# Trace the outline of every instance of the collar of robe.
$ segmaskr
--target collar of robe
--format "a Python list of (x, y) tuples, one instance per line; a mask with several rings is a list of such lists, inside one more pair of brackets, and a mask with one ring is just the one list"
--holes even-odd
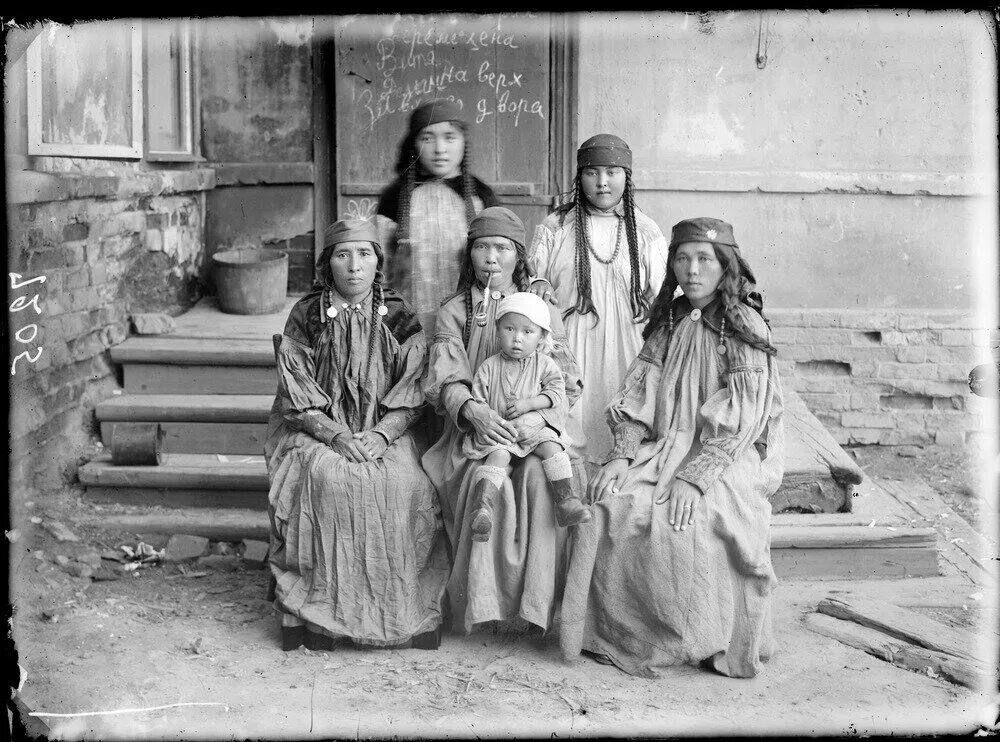
[[(368, 317), (373, 296), (373, 292), (371, 288), (359, 302), (348, 302), (336, 289), (332, 287), (323, 291), (323, 300), (321, 304), (321, 323), (325, 323), (328, 319), (332, 320), (341, 313), (352, 311), (360, 313), (364, 317)], [(386, 309), (383, 304), (382, 310)]]
[(601, 216), (610, 216), (612, 213), (620, 218), (624, 218), (624, 198), (620, 199), (610, 212), (604, 211), (597, 209), (584, 197), (583, 202), (587, 213), (592, 215)]
[[(700, 321), (703, 322), (715, 332), (721, 334), (721, 324), (724, 314), (724, 307), (720, 296), (716, 296), (710, 303), (701, 309)], [(690, 315), (694, 309), (687, 297), (682, 295), (674, 299), (673, 305), (674, 327), (683, 319)]]

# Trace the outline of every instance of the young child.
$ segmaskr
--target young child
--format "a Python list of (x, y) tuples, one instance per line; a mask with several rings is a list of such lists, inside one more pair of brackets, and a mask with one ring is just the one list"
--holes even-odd
[(554, 295), (555, 303), (566, 312), (564, 316), (568, 343), (583, 372), (583, 396), (570, 412), (569, 434), (586, 462), (601, 465), (612, 443), (604, 418), (606, 405), (619, 386), (631, 361), (637, 356), (642, 345), (641, 333), (650, 306), (666, 274), (667, 242), (655, 222), (636, 208), (632, 178), (632, 151), (622, 139), (610, 134), (601, 134), (584, 141), (577, 153), (577, 169), (572, 200), (547, 217), (536, 229), (529, 254), (530, 270), (536, 278), (531, 290), (548, 300)]
[(483, 403), (514, 424), (518, 431), (517, 443), (508, 444), (473, 433), (467, 434), (463, 442), (463, 454), (470, 459), (485, 459), (472, 498), (471, 530), (475, 541), (488, 541), (492, 530), (492, 518), (494, 499), (502, 486), (512, 457), (524, 457), (533, 452), (540, 457), (556, 503), (556, 521), (561, 526), (571, 526), (591, 520), (591, 514), (574, 490), (572, 469), (567, 451), (570, 442), (564, 429), (568, 406), (561, 368), (543, 351), (551, 326), (549, 311), (544, 301), (534, 294), (519, 291), (504, 298), (497, 309), (497, 335), (500, 351), (484, 361), (473, 378), (472, 395), (475, 400)]
[(381, 194), (378, 206), (380, 232), (385, 232), (382, 242), (387, 246), (387, 284), (404, 295), (416, 313), (429, 338), (433, 337), (435, 315), (442, 302), (456, 290), (469, 225), (477, 212), (498, 202), (491, 188), (471, 173), (469, 167), (469, 127), (459, 106), (450, 100), (442, 99), (423, 103), (411, 113), (408, 132), (401, 143), (396, 168), (397, 178)]

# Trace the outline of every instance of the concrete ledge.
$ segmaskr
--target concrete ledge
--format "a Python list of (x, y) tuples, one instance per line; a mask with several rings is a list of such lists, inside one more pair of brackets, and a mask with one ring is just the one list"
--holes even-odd
[(290, 162), (276, 163), (255, 162), (251, 163), (220, 163), (213, 166), (217, 186), (257, 185), (262, 184), (312, 184), (314, 180), (314, 168), (312, 162)]
[(210, 190), (216, 186), (215, 171), (209, 167), (186, 170), (153, 170), (124, 175), (97, 175), (43, 172), (25, 169), (8, 171), (8, 201), (13, 204), (34, 203), (90, 198), (105, 199), (124, 199), (150, 195), (167, 195)]

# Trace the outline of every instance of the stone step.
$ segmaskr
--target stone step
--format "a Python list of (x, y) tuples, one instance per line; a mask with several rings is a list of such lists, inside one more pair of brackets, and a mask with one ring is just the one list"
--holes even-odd
[[(162, 452), (168, 454), (229, 454), (262, 455), (267, 428), (266, 422), (251, 423), (192, 422), (160, 422), (163, 433)], [(110, 447), (113, 427), (117, 423), (113, 421), (101, 421), (101, 440), (106, 447)], [(150, 420), (129, 422), (155, 422)]]
[(139, 363), (127, 362), (123, 365), (124, 391), (128, 394), (209, 394), (274, 395), (276, 390), (276, 371), (274, 366), (173, 364), (169, 363)]
[(114, 396), (99, 403), (96, 408), (97, 419), (102, 422), (191, 422), (214, 423), (266, 423), (274, 400), (273, 391), (270, 395), (230, 394), (146, 394)]

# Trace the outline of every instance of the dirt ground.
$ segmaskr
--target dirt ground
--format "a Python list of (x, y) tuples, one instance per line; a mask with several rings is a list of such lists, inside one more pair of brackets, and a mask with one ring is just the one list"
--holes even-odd
[[(139, 534), (101, 531), (77, 521), (91, 506), (78, 499), (79, 491), (69, 488), (19, 505), (10, 564), (14, 612), (12, 634), (26, 678), (20, 696), (35, 713), (121, 712), (110, 714), (42, 717), (52, 738), (121, 739), (203, 738), (256, 739), (327, 737), (611, 736), (797, 733), (806, 735), (971, 732), (996, 721), (996, 694), (974, 692), (941, 679), (901, 669), (808, 630), (801, 621), (823, 596), (851, 591), (917, 605), (928, 617), (981, 634), (997, 622), (995, 597), (954, 577), (862, 582), (785, 582), (776, 590), (774, 619), (779, 651), (755, 680), (735, 680), (683, 666), (656, 680), (637, 679), (585, 658), (567, 664), (560, 658), (556, 631), (544, 635), (509, 625), (484, 626), (468, 637), (447, 634), (439, 651), (393, 650), (280, 651), (276, 620), (265, 598), (266, 570), (249, 568), (191, 576), (172, 563), (117, 576), (104, 567), (93, 577), (74, 577), (58, 564), (58, 555), (71, 559), (137, 542)], [(874, 476), (918, 473), (933, 485), (939, 475), (956, 498), (963, 492), (965, 471), (951, 450), (927, 450), (917, 459), (865, 448), (861, 465)], [(30, 518), (63, 520), (81, 540), (60, 542)], [(969, 489), (962, 517), (974, 517), (981, 495)]]

